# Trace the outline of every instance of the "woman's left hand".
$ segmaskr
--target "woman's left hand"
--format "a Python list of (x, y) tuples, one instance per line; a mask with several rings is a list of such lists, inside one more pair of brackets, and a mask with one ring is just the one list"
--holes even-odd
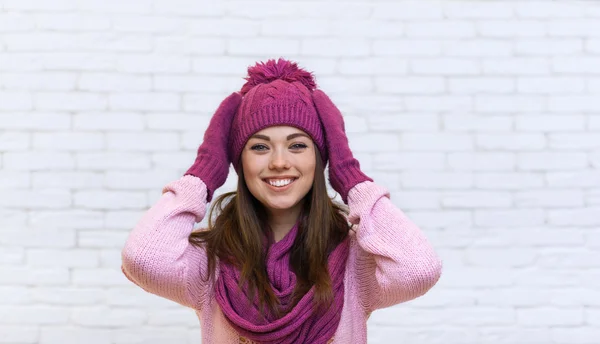
[(324, 128), (329, 158), (329, 179), (332, 186), (341, 196), (343, 201), (347, 204), (347, 200), (348, 192), (356, 185), (365, 181), (374, 181), (361, 171), (359, 162), (354, 158), (349, 146), (348, 139), (345, 132), (345, 127), (342, 114), (327, 95), (320, 90), (313, 90), (313, 100), (319, 116)]

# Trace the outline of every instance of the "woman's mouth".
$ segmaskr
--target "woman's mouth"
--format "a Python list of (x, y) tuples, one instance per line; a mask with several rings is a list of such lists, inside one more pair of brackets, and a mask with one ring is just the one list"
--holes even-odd
[(263, 179), (263, 180), (272, 190), (279, 191), (284, 191), (288, 189), (298, 178), (293, 177), (291, 178), (287, 178), (267, 179)]

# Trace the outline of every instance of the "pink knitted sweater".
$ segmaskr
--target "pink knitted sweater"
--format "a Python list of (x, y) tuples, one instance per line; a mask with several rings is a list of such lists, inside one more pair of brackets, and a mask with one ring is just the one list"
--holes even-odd
[[(331, 343), (358, 344), (367, 342), (367, 320), (372, 311), (416, 298), (428, 291), (437, 281), (441, 274), (442, 264), (422, 232), (404, 213), (391, 203), (388, 191), (372, 182), (366, 181), (355, 186), (348, 194), (349, 221), (357, 226), (356, 230), (350, 232), (351, 241), (345, 277), (344, 304), (339, 325)], [(200, 321), (203, 344), (237, 344), (251, 342), (238, 335), (224, 317), (214, 297), (214, 286), (204, 281), (202, 277), (207, 275), (207, 258), (204, 250), (188, 243), (188, 237), (196, 223), (203, 219), (206, 209), (206, 187), (198, 177), (185, 176), (164, 186), (162, 197), (141, 219), (131, 233), (122, 252), (122, 270), (129, 280), (149, 292), (194, 309)]]

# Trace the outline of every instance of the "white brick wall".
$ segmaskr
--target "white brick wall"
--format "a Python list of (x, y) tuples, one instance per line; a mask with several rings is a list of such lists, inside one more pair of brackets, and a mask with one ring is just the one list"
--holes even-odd
[[(366, 172), (392, 191), (392, 200), (426, 231), (445, 262), (443, 277), (434, 289), (421, 299), (374, 313), (369, 322), (369, 343), (450, 344), (600, 344), (600, 4), (593, 1), (312, 1), (102, 0), (0, 0), (0, 344), (70, 344), (199, 343), (199, 326), (193, 312), (142, 291), (128, 282), (119, 270), (121, 248), (132, 226), (159, 195), (163, 184), (179, 177), (194, 160), (195, 151), (215, 107), (227, 94), (241, 87), (246, 67), (256, 61), (284, 56), (315, 72), (318, 81), (345, 113), (351, 145)], [(222, 191), (236, 185), (233, 173)]]

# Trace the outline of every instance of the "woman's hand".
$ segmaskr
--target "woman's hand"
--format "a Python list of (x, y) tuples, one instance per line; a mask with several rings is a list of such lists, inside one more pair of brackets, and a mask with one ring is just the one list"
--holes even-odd
[(343, 201), (347, 204), (347, 199), (348, 193), (356, 184), (366, 181), (373, 181), (360, 170), (360, 164), (353, 156), (348, 143), (342, 114), (325, 93), (320, 90), (315, 90), (313, 93), (313, 100), (321, 121), (324, 128), (329, 158), (329, 180), (332, 186), (341, 196)]
[(223, 185), (227, 178), (229, 170), (230, 159), (228, 155), (228, 143), (232, 121), (242, 100), (242, 96), (239, 93), (235, 92), (222, 101), (212, 118), (207, 129), (204, 134), (203, 143), (199, 146), (196, 159), (194, 163), (184, 175), (192, 175), (201, 179), (207, 187), (207, 201), (210, 201), (215, 190), (219, 187)]

